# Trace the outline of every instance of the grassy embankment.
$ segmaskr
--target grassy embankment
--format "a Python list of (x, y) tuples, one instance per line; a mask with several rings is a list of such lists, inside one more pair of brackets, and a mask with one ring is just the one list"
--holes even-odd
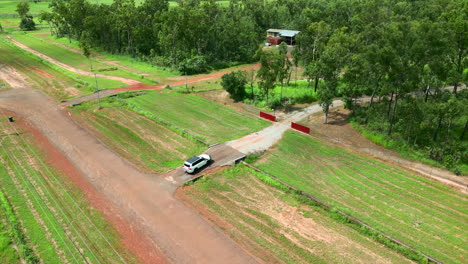
[(256, 166), (278, 177), (282, 180), (342, 210), (387, 234), (445, 263), (462, 263), (468, 252), (466, 224), (468, 220), (466, 208), (467, 197), (450, 188), (383, 163), (356, 155), (335, 147), (328, 146), (307, 136), (292, 132), (287, 132), (275, 150), (267, 153), (261, 160), (257, 161)]
[(46, 263), (76, 263), (86, 261), (96, 263), (110, 263), (135, 262), (120, 245), (119, 238), (114, 230), (108, 225), (100, 214), (89, 206), (89, 202), (84, 199), (82, 194), (64, 175), (60, 170), (50, 167), (42, 157), (40, 150), (34, 147), (30, 134), (22, 132), (21, 128), (14, 124), (9, 123), (4, 116), (0, 118), (0, 188), (4, 195), (1, 201), (1, 227), (8, 230), (8, 238), (2, 233), (2, 246), (9, 244), (18, 252), (16, 257), (10, 247), (3, 247), (0, 256), (13, 260), (20, 258), (29, 263), (34, 263), (38, 261)]
[(182, 94), (175, 92), (149, 92), (143, 95), (127, 99), (128, 104), (135, 105), (142, 110), (142, 114), (149, 114), (171, 123), (177, 127), (185, 130), (210, 144), (219, 143), (238, 138), (262, 129), (270, 124), (269, 122), (248, 116), (231, 109), (192, 94)]
[(183, 193), (187, 195), (189, 199), (183, 197), (186, 202), (193, 205), (197, 208), (208, 208), (204, 215), (224, 232), (257, 257), (267, 263), (365, 263), (371, 261), (375, 263), (402, 263), (409, 262), (402, 256), (362, 235), (357, 231), (336, 221), (332, 221), (326, 216), (326, 212), (319, 208), (305, 206), (298, 196), (270, 186), (261, 181), (265, 176), (242, 165), (237, 166), (215, 173), (196, 182), (192, 185), (183, 188)]

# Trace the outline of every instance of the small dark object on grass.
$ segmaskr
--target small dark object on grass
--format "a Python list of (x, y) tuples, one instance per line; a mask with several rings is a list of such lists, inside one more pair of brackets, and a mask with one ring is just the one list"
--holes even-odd
[(14, 118), (11, 116), (8, 117), (9, 122), (14, 122)]

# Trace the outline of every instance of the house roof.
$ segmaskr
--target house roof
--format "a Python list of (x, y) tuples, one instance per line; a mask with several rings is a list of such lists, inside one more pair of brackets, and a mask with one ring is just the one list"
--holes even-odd
[(278, 33), (283, 37), (293, 37), (299, 33), (300, 31), (291, 30), (277, 29), (268, 29), (267, 32), (270, 33)]
[(281, 30), (280, 33), (281, 36), (286, 37), (293, 37), (299, 33), (300, 33), (300, 31), (288, 30)]

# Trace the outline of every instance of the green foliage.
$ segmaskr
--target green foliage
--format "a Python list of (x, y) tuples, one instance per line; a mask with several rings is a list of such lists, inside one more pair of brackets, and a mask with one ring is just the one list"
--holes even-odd
[(182, 60), (177, 66), (177, 70), (183, 74), (191, 75), (196, 74), (208, 72), (209, 68), (205, 58), (202, 56), (195, 56)]
[(33, 20), (32, 16), (28, 15), (21, 18), (20, 27), (23, 30), (29, 31), (34, 30), (36, 29), (36, 25), (34, 21)]
[(252, 88), (248, 87), (246, 88), (247, 98), (243, 100), (246, 103), (253, 104), (257, 106), (262, 108), (267, 107), (277, 108), (283, 106), (307, 103), (311, 103), (317, 100), (317, 94), (312, 87), (309, 87), (309, 83), (306, 81), (295, 81), (297, 82), (292, 82), (288, 85), (276, 85), (273, 89), (269, 91), (269, 104), (266, 103), (266, 96), (264, 92), (255, 84)]
[(360, 129), (366, 137), (379, 144), (398, 151), (407, 157), (445, 167), (459, 174), (467, 175), (468, 154), (468, 143), (464, 137), (464, 133), (468, 121), (467, 116), (468, 92), (464, 90), (455, 95), (445, 91), (436, 91), (435, 95), (426, 101), (423, 97), (409, 97), (401, 98), (397, 104), (398, 110), (397, 119), (392, 127), (392, 133), (389, 137), (387, 128), (390, 121), (388, 115), (388, 102), (384, 101), (373, 105), (371, 109), (367, 107), (355, 107), (353, 119), (359, 125)]
[[(0, 209), (2, 212), (0, 215), (3, 215), (6, 219), (7, 226), (6, 228), (9, 236), (3, 237), (3, 247), (0, 249), (2, 253), (8, 251), (6, 246), (11, 246), (10, 238), (14, 242), (18, 249), (20, 256), (28, 263), (40, 263), (38, 258), (31, 249), (29, 244), (22, 230), (22, 227), (20, 223), (17, 219), (12, 207), (6, 198), (3, 192), (0, 191)], [(13, 252), (11, 252), (3, 255), (8, 258), (15, 258)], [(13, 259), (9, 260), (7, 258), (7, 263)]]
[(24, 17), (28, 14), (30, 9), (29, 7), (29, 3), (27, 2), (21, 2), (17, 4), (17, 6), (16, 11), (20, 17)]
[(237, 102), (238, 101), (242, 101), (246, 96), (245, 86), (247, 83), (246, 78), (244, 72), (240, 71), (236, 71), (236, 72), (229, 73), (222, 76), (221, 86), (229, 93), (232, 99)]

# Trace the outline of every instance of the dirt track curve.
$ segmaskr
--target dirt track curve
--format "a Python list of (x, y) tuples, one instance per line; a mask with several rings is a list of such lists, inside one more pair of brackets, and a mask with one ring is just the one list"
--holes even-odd
[(110, 201), (119, 213), (124, 216), (127, 221), (138, 224), (160, 249), (169, 262), (178, 263), (257, 263), (254, 259), (231, 240), (204, 220), (195, 212), (173, 197), (173, 192), (183, 179), (184, 175), (179, 169), (168, 175), (149, 175), (140, 172), (125, 160), (110, 150), (83, 129), (67, 118), (57, 105), (41, 92), (31, 89), (23, 77), (13, 69), (5, 67), (0, 67), (0, 78), (9, 83), (13, 89), (0, 93), (0, 106), (26, 118), (46, 136), (56, 148), (62, 151), (65, 155), (91, 184)]

